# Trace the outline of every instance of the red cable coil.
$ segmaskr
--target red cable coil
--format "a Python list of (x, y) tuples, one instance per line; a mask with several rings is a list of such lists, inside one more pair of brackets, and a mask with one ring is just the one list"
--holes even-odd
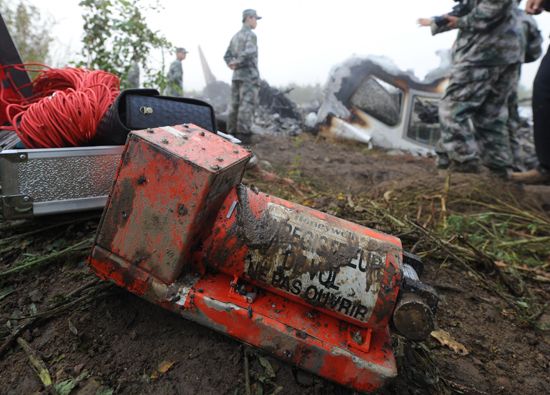
[(16, 69), (29, 70), (33, 67), (38, 66), (44, 67), (32, 83), (33, 95), (27, 99), (20, 95), (20, 100), (12, 100), (8, 102), (4, 99), (4, 95), (0, 91), (0, 103), (6, 106), (6, 114), (11, 126), (16, 132), (26, 148), (55, 148), (71, 146), (80, 146), (89, 144), (95, 135), (96, 129), (101, 119), (120, 92), (120, 82), (118, 77), (105, 71), (76, 68), (55, 69), (44, 66), (31, 64), (7, 66)]

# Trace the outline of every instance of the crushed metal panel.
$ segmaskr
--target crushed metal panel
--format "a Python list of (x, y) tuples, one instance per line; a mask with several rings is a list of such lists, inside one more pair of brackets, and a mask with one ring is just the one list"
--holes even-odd
[[(385, 58), (370, 57), (365, 59), (354, 57), (333, 70), (327, 84), (323, 103), (317, 114), (317, 123), (321, 134), (327, 136), (355, 140), (386, 148), (400, 149), (422, 154), (433, 153), (433, 148), (439, 136), (438, 124), (431, 123), (424, 125), (424, 121), (417, 112), (426, 109), (427, 104), (440, 99), (448, 79), (442, 76), (437, 78), (420, 81), (411, 72), (403, 72)], [(441, 70), (435, 76), (443, 75), (445, 71)]]

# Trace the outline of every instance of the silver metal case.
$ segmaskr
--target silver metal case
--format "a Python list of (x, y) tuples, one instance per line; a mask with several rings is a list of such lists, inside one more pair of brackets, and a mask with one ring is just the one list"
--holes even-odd
[(0, 216), (6, 219), (26, 218), (35, 216), (103, 208), (112, 186), (124, 146), (98, 146), (90, 147), (40, 149), (8, 149), (0, 152)]

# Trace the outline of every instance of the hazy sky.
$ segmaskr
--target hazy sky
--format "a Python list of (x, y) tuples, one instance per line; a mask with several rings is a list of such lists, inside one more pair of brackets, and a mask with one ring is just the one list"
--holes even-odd
[[(389, 57), (402, 69), (413, 69), (420, 78), (439, 64), (439, 58), (435, 54), (435, 50), (451, 47), (456, 34), (452, 32), (432, 37), (428, 28), (418, 28), (415, 22), (418, 17), (427, 17), (448, 12), (455, 3), (450, 0), (342, 0), (321, 2), (317, 0), (282, 0), (274, 1), (246, 0), (160, 0), (163, 9), (157, 14), (147, 15), (150, 25), (161, 32), (177, 46), (185, 46), (190, 52), (184, 63), (184, 85), (186, 89), (200, 89), (205, 85), (197, 49), (200, 44), (214, 74), (219, 80), (230, 81), (231, 73), (223, 61), (223, 56), (232, 35), (240, 29), (242, 9), (255, 8), (262, 17), (255, 31), (258, 37), (260, 74), (272, 85), (279, 86), (294, 82), (302, 84), (326, 82), (330, 69), (353, 55), (383, 55)], [(53, 15), (58, 22), (53, 32), (56, 39), (54, 59), (69, 59), (79, 50), (82, 33), (81, 11), (77, 0), (30, 0), (37, 6)], [(545, 50), (548, 43), (547, 37), (550, 33), (550, 13), (536, 17), (545, 39)], [(530, 86), (539, 62), (524, 66), (522, 83)], [(167, 60), (171, 62), (173, 55), (169, 54)]]

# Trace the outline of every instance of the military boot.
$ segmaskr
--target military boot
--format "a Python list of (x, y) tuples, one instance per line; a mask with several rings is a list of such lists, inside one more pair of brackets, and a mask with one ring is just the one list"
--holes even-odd
[(515, 172), (511, 174), (510, 179), (515, 182), (526, 184), (550, 184), (550, 171), (547, 169), (540, 166), (525, 172)]
[(480, 164), (478, 160), (468, 160), (470, 161), (463, 162), (451, 161), (449, 167), (450, 170), (455, 172), (466, 173), (479, 173), (481, 169)]
[(447, 155), (443, 153), (439, 153), (437, 154), (436, 165), (437, 169), (444, 170), (449, 168), (450, 162), (450, 161)]
[(497, 177), (503, 180), (510, 180), (511, 174), (512, 174), (512, 170), (508, 168), (500, 168), (488, 167), (488, 171), (489, 170), (491, 175), (495, 177)]

